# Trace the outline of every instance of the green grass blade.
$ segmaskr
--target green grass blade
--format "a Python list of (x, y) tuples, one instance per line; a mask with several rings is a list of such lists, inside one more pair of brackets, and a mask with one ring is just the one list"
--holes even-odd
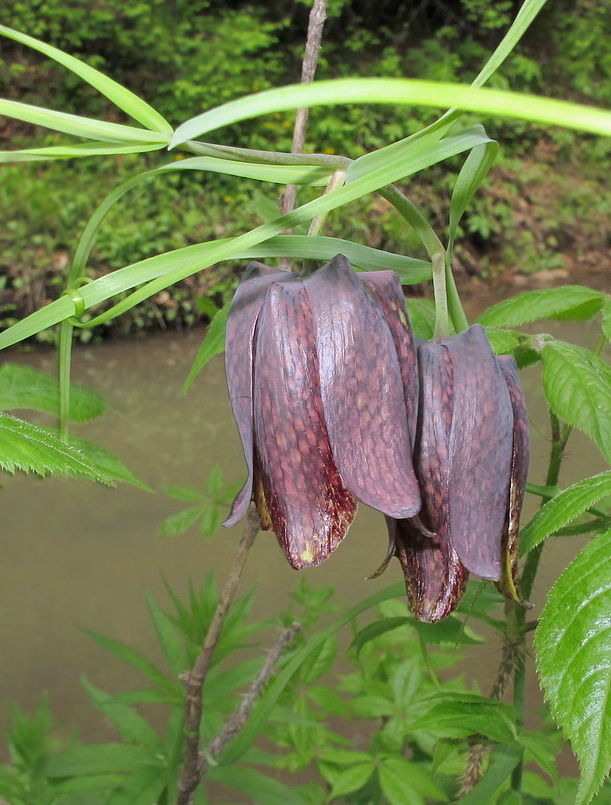
[(591, 106), (510, 91), (473, 87), (465, 85), (411, 79), (373, 78), (351, 78), (315, 82), (305, 85), (291, 85), (261, 92), (224, 104), (187, 121), (178, 127), (169, 147), (174, 147), (223, 126), (261, 115), (304, 107), (353, 103), (372, 103), (438, 107), (452, 107), (485, 115), (496, 115), (529, 121), (544, 125), (555, 125), (605, 136), (611, 135), (611, 112)]
[(91, 145), (83, 143), (84, 144), (69, 144), (62, 146), (56, 146), (0, 152), (0, 163), (12, 163), (38, 161), (49, 159), (61, 159), (76, 158), (86, 156), (101, 156), (148, 152), (164, 148), (164, 143), (138, 144), (129, 145), (106, 143), (92, 143)]
[(0, 99), (0, 113), (8, 117), (80, 137), (107, 142), (115, 142), (125, 144), (135, 143), (160, 144), (167, 144), (170, 135), (129, 126), (69, 114), (5, 99)]
[(477, 146), (471, 150), (460, 171), (453, 190), (450, 205), (449, 228), (449, 250), (451, 254), (459, 223), (466, 209), (478, 188), (494, 162), (498, 153), (499, 145), (495, 140), (482, 145)]
[(225, 337), (226, 325), (231, 303), (227, 303), (225, 306), (218, 310), (211, 322), (205, 337), (199, 348), (196, 356), (183, 387), (183, 391), (186, 392), (195, 378), (210, 359), (216, 355), (224, 351), (225, 345)]
[(358, 615), (386, 600), (405, 595), (405, 589), (403, 584), (396, 584), (379, 591), (353, 607), (345, 613), (332, 624), (312, 637), (303, 647), (298, 650), (269, 687), (264, 695), (254, 707), (250, 718), (237, 738), (225, 749), (220, 758), (220, 765), (226, 765), (236, 762), (250, 746), (259, 734), (262, 727), (275, 706), (282, 692), (295, 672), (307, 657), (328, 639), (332, 635)]
[(314, 165), (309, 166), (305, 165), (265, 164), (208, 157), (194, 157), (170, 164), (156, 169), (157, 171), (176, 170), (204, 170), (279, 184), (298, 184), (303, 185), (326, 186), (333, 174), (333, 170), (327, 167)]
[(148, 104), (129, 90), (89, 65), (70, 55), (54, 47), (8, 27), (0, 25), (0, 33), (12, 39), (35, 49), (69, 69), (96, 89), (121, 109), (148, 129), (169, 135), (172, 131), (171, 125), (154, 109)]

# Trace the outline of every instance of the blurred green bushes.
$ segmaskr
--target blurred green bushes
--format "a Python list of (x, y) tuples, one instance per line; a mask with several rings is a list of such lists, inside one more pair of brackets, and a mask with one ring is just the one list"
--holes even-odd
[[(208, 107), (257, 90), (299, 80), (309, 8), (307, 1), (247, 2), (240, 0), (4, 0), (2, 22), (73, 53), (142, 95), (175, 125)], [(505, 161), (479, 196), (463, 230), (467, 271), (493, 274), (495, 259), (510, 265), (514, 258), (540, 268), (563, 263), (554, 250), (570, 246), (571, 237), (555, 237), (556, 230), (565, 232), (571, 216), (589, 216), (589, 230), (608, 246), (608, 231), (591, 220), (610, 206), (596, 175), (608, 172), (609, 144), (568, 132), (543, 131), (527, 123), (483, 120), (490, 134), (501, 140)], [(520, 3), (503, 0), (331, 0), (317, 78), (363, 75), (400, 76), (470, 82), (516, 12)], [(5, 225), (0, 232), (0, 320), (4, 323), (55, 296), (61, 285), (63, 270), (85, 221), (108, 190), (139, 169), (168, 160), (157, 155), (1, 167), (0, 212)], [(96, 274), (171, 248), (242, 231), (258, 221), (261, 193), (274, 204), (279, 188), (255, 189), (252, 182), (209, 176), (166, 176), (128, 199), (103, 228), (91, 268)], [(611, 103), (611, 57), (607, 43), (611, 22), (611, 0), (556, 0), (548, 5), (492, 83), (497, 86), (605, 105)], [(33, 51), (0, 37), (0, 93), (10, 98), (92, 116), (118, 119), (118, 111), (72, 74)], [(433, 119), (435, 111), (378, 106), (347, 106), (312, 109), (306, 149), (354, 157), (412, 133)], [(597, 199), (583, 203), (583, 182), (556, 211), (533, 210), (533, 219), (546, 218), (544, 235), (532, 234), (516, 208), (532, 178), (532, 153), (543, 148), (554, 173), (577, 160), (588, 165)], [(202, 282), (149, 305), (122, 323), (123, 331), (152, 326), (189, 325), (210, 312), (210, 282)], [(406, 250), (405, 233), (382, 203), (358, 204), (349, 220), (330, 220), (330, 230), (355, 235), (371, 245)], [(220, 142), (256, 148), (290, 151), (293, 117), (277, 113), (214, 133)], [(445, 226), (446, 179), (434, 171), (418, 178), (409, 191), (441, 228)], [(19, 147), (42, 139), (33, 128), (11, 121), (0, 122), (0, 149)], [(541, 259), (541, 248), (553, 250), (551, 256)], [(228, 268), (216, 280), (228, 283)], [(374, 217), (357, 222), (367, 211)]]

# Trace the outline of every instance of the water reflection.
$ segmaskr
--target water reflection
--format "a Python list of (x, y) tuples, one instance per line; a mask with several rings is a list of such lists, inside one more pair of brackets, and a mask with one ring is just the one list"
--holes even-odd
[[(164, 605), (166, 601), (161, 574), (182, 594), (190, 577), (197, 582), (212, 568), (223, 579), (229, 567), (241, 527), (222, 531), (209, 543), (196, 533), (170, 539), (156, 534), (160, 522), (183, 506), (162, 494), (155, 495), (121, 484), (115, 491), (89, 482), (16, 476), (3, 481), (3, 559), (1, 567), (0, 672), (3, 699), (11, 698), (28, 711), (38, 705), (42, 690), (50, 691), (53, 713), (68, 724), (77, 724), (83, 740), (107, 740), (109, 735), (101, 719), (89, 705), (79, 682), (81, 673), (105, 690), (116, 691), (142, 683), (137, 674), (102, 651), (77, 629), (82, 625), (123, 640), (149, 655), (157, 656), (142, 593), (148, 589)], [(140, 341), (76, 349), (74, 360), (74, 378), (100, 391), (112, 404), (106, 415), (77, 432), (116, 453), (143, 481), (159, 492), (171, 483), (199, 487), (216, 461), (230, 480), (244, 474), (242, 454), (226, 396), (222, 357), (210, 362), (185, 396), (180, 390), (200, 342), (202, 332), (160, 335)], [(362, 579), (379, 565), (387, 546), (382, 516), (362, 506), (346, 541), (322, 566), (306, 571), (311, 584), (334, 584), (340, 604), (347, 606), (389, 584), (403, 580), (398, 563), (393, 562), (383, 578), (367, 582)], [(264, 617), (285, 606), (299, 574), (290, 569), (273, 536), (261, 534), (248, 561), (243, 589), (259, 586), (254, 615)], [(523, 372), (533, 427), (531, 480), (542, 483), (547, 452), (548, 425), (538, 380), (537, 366)], [(561, 478), (563, 485), (606, 468), (603, 460), (587, 438), (578, 436), (570, 441), (570, 459)], [(546, 591), (576, 550), (576, 542), (556, 540), (547, 552), (535, 597), (539, 612)], [(545, 330), (568, 340), (592, 343), (597, 339), (593, 329), (545, 324)], [(476, 661), (484, 691), (495, 673), (498, 658), (489, 646)], [(55, 357), (47, 353), (8, 357), (52, 373)], [(6, 728), (6, 712), (0, 717), (0, 729)], [(531, 512), (537, 501), (527, 501)]]

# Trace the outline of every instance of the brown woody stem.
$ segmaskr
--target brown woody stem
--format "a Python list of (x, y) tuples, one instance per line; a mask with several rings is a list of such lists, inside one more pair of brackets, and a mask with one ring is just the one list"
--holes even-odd
[(182, 772), (179, 779), (176, 805), (190, 805), (194, 793), (200, 781), (199, 758), (200, 725), (202, 713), (202, 690), (230, 606), (236, 592), (249, 551), (260, 528), (259, 518), (255, 510), (251, 509), (248, 514), (244, 529), (233, 564), (213, 616), (201, 650), (192, 670), (182, 676), (186, 688), (185, 709), (185, 741)]

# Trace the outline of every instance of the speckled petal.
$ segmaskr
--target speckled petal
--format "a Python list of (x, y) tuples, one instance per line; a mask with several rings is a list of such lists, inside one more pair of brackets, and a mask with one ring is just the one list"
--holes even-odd
[(476, 324), (443, 343), (449, 351), (453, 369), (453, 409), (450, 445), (450, 475), (448, 492), (451, 540), (458, 557), (468, 570), (484, 578), (498, 581), (502, 575), (501, 546), (507, 508), (513, 449), (513, 411), (507, 385), (481, 325)]
[(399, 276), (393, 271), (378, 271), (357, 274), (358, 278), (367, 286), (380, 306), (388, 324), (398, 357), (403, 385), (411, 439), (414, 444), (418, 410), (418, 389), (419, 385), (415, 341), (406, 308), (404, 296)]
[(342, 481), (334, 463), (324, 418), (310, 308), (307, 294), (301, 282), (270, 285), (257, 325), (253, 387), (255, 440), (257, 453), (257, 490), (260, 482), (272, 526), (292, 566), (297, 569), (319, 564), (334, 550), (344, 537), (356, 513), (357, 503)]
[(434, 623), (446, 617), (456, 609), (466, 589), (469, 575), (453, 549), (447, 533), (447, 522), (433, 539), (423, 535), (413, 524), (413, 520), (389, 520), (390, 533), (394, 536), (396, 554), (400, 561), (404, 573), (409, 606), (417, 619), (427, 623)]
[(320, 385), (325, 419), (336, 466), (345, 484), (358, 499), (392, 517), (402, 518), (414, 515), (420, 508), (420, 493), (412, 465), (411, 444), (400, 365), (388, 323), (379, 305), (343, 256), (339, 255), (304, 281), (311, 306), (320, 371)]
[(528, 470), (530, 438), (528, 414), (515, 360), (510, 356), (497, 356), (497, 361), (506, 380), (513, 408), (514, 418), (512, 464), (508, 508), (502, 546), (503, 571), (501, 579), (496, 585), (503, 595), (529, 607), (520, 594), (518, 582), (518, 547), (519, 521), (524, 495)]
[(230, 515), (223, 525), (228, 526), (235, 525), (245, 514), (251, 499), (253, 486), (253, 417), (252, 394), (253, 346), (255, 327), (267, 290), (271, 283), (296, 277), (289, 272), (281, 271), (254, 261), (248, 265), (242, 280), (235, 293), (227, 321), (225, 354), (226, 374), (230, 400), (242, 443), (248, 470), (247, 481), (233, 503)]

